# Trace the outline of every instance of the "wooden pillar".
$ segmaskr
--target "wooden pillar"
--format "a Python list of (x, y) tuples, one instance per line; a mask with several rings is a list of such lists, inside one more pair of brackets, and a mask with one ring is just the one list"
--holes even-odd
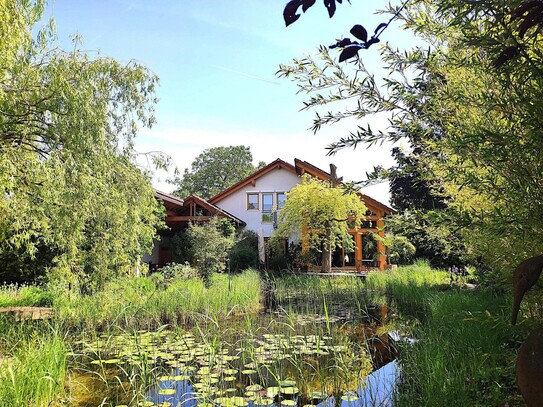
[(362, 252), (362, 243), (363, 245), (362, 233), (358, 232), (355, 235), (355, 246), (356, 244), (355, 253), (355, 267), (363, 266), (362, 265), (362, 261), (363, 257)]
[[(385, 270), (386, 266), (386, 255), (385, 246), (383, 242), (379, 239), (377, 246), (378, 251), (379, 255), (379, 270)], [(377, 221), (378, 234), (383, 240), (385, 236), (384, 229), (384, 222), (382, 218), (384, 217), (383, 211), (378, 213), (379, 218)]]

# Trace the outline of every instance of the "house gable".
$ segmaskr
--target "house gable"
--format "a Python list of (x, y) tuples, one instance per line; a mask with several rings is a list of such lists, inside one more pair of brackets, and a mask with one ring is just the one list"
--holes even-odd
[(284, 169), (293, 173), (296, 174), (296, 170), (294, 166), (280, 159), (277, 159), (240, 181), (221, 192), (208, 200), (211, 204), (215, 204), (223, 200), (230, 195), (243, 188), (248, 188), (249, 186), (256, 188), (257, 181), (264, 176), (269, 173), (275, 170), (280, 169)]

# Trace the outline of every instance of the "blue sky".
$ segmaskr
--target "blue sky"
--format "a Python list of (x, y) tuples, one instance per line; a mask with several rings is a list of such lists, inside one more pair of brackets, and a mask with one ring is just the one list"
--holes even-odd
[[(360, 180), (375, 165), (391, 165), (390, 146), (346, 150), (333, 157), (327, 157), (325, 147), (355, 128), (357, 123), (352, 121), (331, 126), (314, 135), (309, 129), (314, 112), (299, 112), (305, 96), (296, 94), (296, 84), (275, 75), (279, 65), (315, 52), (320, 44), (330, 45), (337, 38), (348, 36), (351, 27), (358, 23), (372, 29), (387, 18), (371, 14), (377, 9), (385, 6), (386, 2), (355, 0), (338, 5), (336, 15), (330, 20), (320, 0), (293, 25), (285, 28), (282, 13), (285, 1), (257, 0), (93, 0), (50, 0), (46, 15), (54, 17), (59, 41), (64, 48), (71, 47), (70, 36), (77, 33), (83, 37), (83, 49), (128, 62), (133, 59), (145, 65), (160, 78), (156, 116), (159, 123), (150, 130), (142, 129), (136, 143), (139, 152), (159, 150), (170, 154), (180, 171), (189, 166), (194, 158), (206, 148), (242, 144), (250, 146), (255, 161), (270, 162), (278, 157), (291, 162), (297, 157), (327, 170), (331, 161), (338, 166), (338, 172), (347, 180)], [(379, 74), (381, 65), (378, 47), (362, 53), (366, 65)], [(404, 43), (405, 34), (395, 25), (384, 32), (380, 39), (400, 45)], [(388, 186), (380, 185), (367, 190), (368, 194), (386, 203), (388, 199)], [(157, 188), (168, 191), (174, 188), (164, 182), (169, 174), (159, 173), (154, 181)], [(378, 120), (371, 127), (383, 127)]]

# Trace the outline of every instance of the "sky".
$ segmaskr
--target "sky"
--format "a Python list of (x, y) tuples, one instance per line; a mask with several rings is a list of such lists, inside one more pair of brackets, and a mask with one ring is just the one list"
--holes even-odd
[[(297, 94), (297, 84), (276, 76), (279, 64), (289, 64), (293, 59), (316, 54), (319, 45), (329, 45), (339, 38), (350, 36), (349, 31), (354, 24), (361, 24), (372, 30), (389, 17), (373, 14), (376, 9), (386, 7), (386, 2), (356, 0), (340, 3), (332, 20), (320, 0), (290, 27), (285, 27), (282, 14), (285, 0), (50, 0), (45, 16), (54, 18), (59, 42), (63, 48), (72, 48), (71, 38), (76, 34), (82, 37), (82, 49), (92, 54), (112, 57), (123, 62), (134, 60), (144, 65), (161, 79), (157, 94), (159, 101), (155, 107), (157, 122), (152, 129), (142, 129), (136, 139), (137, 152), (160, 151), (168, 154), (181, 172), (205, 149), (219, 146), (246, 145), (251, 149), (255, 164), (262, 160), (268, 163), (278, 158), (292, 163), (295, 157), (327, 170), (332, 162), (338, 167), (338, 173), (346, 181), (360, 181), (376, 165), (391, 166), (390, 145), (344, 150), (332, 157), (326, 156), (326, 146), (355, 130), (359, 122), (352, 120), (331, 125), (314, 134), (310, 129), (315, 111), (300, 111), (307, 95)], [(378, 47), (361, 53), (365, 63), (378, 77), (384, 75)], [(391, 41), (397, 47), (405, 42), (405, 33), (394, 23), (381, 36), (381, 41)], [(362, 191), (384, 203), (389, 203), (388, 184), (380, 184)], [(165, 181), (173, 174), (173, 167), (170, 173), (158, 172), (153, 181), (155, 187), (167, 193), (175, 188)], [(385, 128), (384, 118), (370, 118), (371, 128)]]

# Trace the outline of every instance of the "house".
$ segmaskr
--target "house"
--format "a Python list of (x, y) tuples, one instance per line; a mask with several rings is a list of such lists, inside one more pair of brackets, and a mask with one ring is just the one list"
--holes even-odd
[[(282, 160), (277, 159), (259, 170), (208, 200), (209, 203), (244, 221), (247, 228), (254, 231), (265, 239), (269, 238), (273, 234), (276, 217), (273, 211), (275, 207), (280, 210), (285, 201), (287, 192), (301, 182), (301, 175), (308, 174), (321, 180), (331, 180), (333, 175), (314, 166), (308, 162), (296, 159), (293, 165)], [(358, 270), (373, 267), (384, 270), (386, 266), (385, 247), (380, 241), (374, 246), (374, 240), (370, 240), (370, 234), (376, 233), (384, 238), (383, 219), (394, 212), (393, 209), (366, 195), (359, 194), (368, 209), (366, 220), (362, 223), (361, 228), (349, 232), (353, 238), (355, 245), (355, 253), (347, 253), (342, 249), (335, 252), (333, 258), (333, 267), (347, 270)]]
[[(264, 253), (263, 247), (267, 238), (272, 236), (277, 216), (275, 209), (280, 210), (285, 203), (286, 195), (293, 187), (301, 182), (302, 175), (307, 174), (321, 180), (331, 180), (335, 175), (322, 170), (305, 161), (295, 159), (294, 165), (277, 158), (269, 164), (211, 198), (207, 200), (192, 195), (183, 199), (156, 190), (155, 197), (163, 202), (166, 212), (165, 222), (168, 229), (159, 231), (160, 239), (156, 243), (152, 254), (145, 257), (143, 261), (149, 264), (151, 268), (161, 267), (171, 261), (172, 257), (169, 245), (172, 237), (191, 222), (206, 222), (214, 216), (226, 217), (239, 228), (244, 227), (259, 234), (259, 252)], [(366, 195), (358, 194), (367, 207), (367, 217), (359, 229), (348, 231), (354, 240), (355, 252), (347, 253), (344, 249), (336, 250), (333, 256), (332, 263), (333, 269), (356, 270), (374, 268), (384, 270), (386, 266), (385, 247), (380, 241), (376, 243), (369, 236), (374, 233), (384, 237), (383, 219), (394, 212), (393, 209)]]
[(183, 228), (187, 227), (190, 222), (206, 222), (215, 216), (223, 217), (228, 219), (238, 227), (243, 227), (246, 225), (244, 221), (203, 199), (193, 195), (187, 197), (183, 199), (160, 191), (155, 191), (155, 198), (163, 202), (166, 216), (164, 220), (167, 228), (157, 231), (160, 239), (155, 242), (152, 253), (144, 256), (143, 262), (148, 264), (151, 270), (164, 266), (172, 261), (172, 254), (170, 248), (170, 243), (173, 236)]

